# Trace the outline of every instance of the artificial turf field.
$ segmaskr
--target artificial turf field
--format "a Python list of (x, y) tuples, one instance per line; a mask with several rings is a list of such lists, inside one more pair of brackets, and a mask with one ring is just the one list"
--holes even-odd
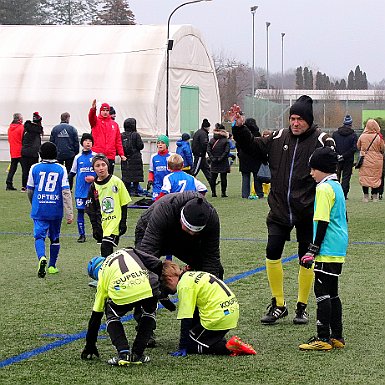
[[(0, 384), (195, 384), (385, 384), (384, 322), (385, 274), (385, 201), (363, 204), (356, 170), (352, 178), (352, 186), (347, 205), (350, 238), (347, 261), (340, 279), (340, 295), (343, 303), (346, 349), (327, 352), (300, 352), (297, 346), (315, 334), (315, 301), (312, 293), (309, 304), (310, 322), (307, 326), (292, 325), (296, 300), (298, 263), (295, 257), (284, 264), (286, 300), (289, 308), (289, 316), (273, 326), (263, 326), (259, 321), (271, 299), (264, 267), (264, 253), (267, 234), (265, 220), (268, 209), (266, 200), (244, 200), (240, 198), (240, 175), (235, 167), (229, 176), (228, 198), (207, 198), (217, 208), (221, 221), (221, 256), (225, 271), (225, 279), (233, 280), (230, 285), (240, 301), (241, 313), (239, 326), (228, 335), (237, 334), (257, 350), (257, 356), (235, 357), (203, 356), (190, 355), (185, 358), (170, 357), (167, 352), (176, 351), (179, 335), (179, 323), (175, 314), (162, 309), (158, 312), (157, 347), (146, 351), (151, 358), (150, 364), (131, 367), (108, 367), (106, 360), (116, 354), (105, 332), (101, 331), (98, 347), (101, 358), (82, 362), (80, 353), (84, 345), (84, 336), (93, 303), (94, 290), (88, 287), (86, 265), (91, 257), (99, 254), (99, 248), (89, 235), (85, 244), (78, 244), (76, 223), (62, 226), (61, 250), (58, 261), (59, 274), (41, 279), (37, 279), (37, 262), (32, 235), (32, 222), (29, 216), (30, 206), (25, 193), (5, 191), (6, 163), (0, 163), (0, 210), (0, 279), (2, 304), (0, 314)], [(142, 210), (128, 210), (128, 233), (121, 240), (120, 246), (132, 246), (135, 223)], [(283, 256), (288, 257), (296, 253), (296, 242), (289, 242)], [(135, 333), (133, 320), (125, 323), (130, 342)], [(20, 187), (20, 169), (15, 177), (15, 186)], [(88, 221), (87, 234), (91, 233)], [(207, 184), (200, 173), (199, 178)], [(115, 175), (121, 176), (118, 168)]]

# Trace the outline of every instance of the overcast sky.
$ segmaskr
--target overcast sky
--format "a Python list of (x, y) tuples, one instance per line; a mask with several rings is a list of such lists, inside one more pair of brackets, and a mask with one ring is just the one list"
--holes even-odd
[[(254, 5), (258, 6), (255, 16), (255, 67), (266, 67), (266, 22), (270, 22), (269, 33), (269, 72), (281, 72), (281, 32), (286, 33), (284, 40), (284, 71), (301, 66), (310, 66), (315, 72), (318, 70), (332, 77), (347, 79), (349, 71), (359, 65), (367, 74), (368, 81), (372, 83), (378, 82), (385, 78), (385, 0), (324, 0), (320, 1), (302, 0), (213, 0), (184, 6), (174, 13), (171, 24), (191, 24), (200, 30), (210, 52), (217, 55), (222, 53), (228, 58), (236, 59), (242, 62), (252, 64), (252, 16), (249, 8)], [(188, 0), (129, 0), (130, 9), (134, 12), (137, 24), (166, 24), (169, 14), (179, 5)]]

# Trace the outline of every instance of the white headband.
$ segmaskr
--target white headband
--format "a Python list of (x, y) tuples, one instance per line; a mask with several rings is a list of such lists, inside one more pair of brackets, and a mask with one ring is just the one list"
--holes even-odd
[(184, 211), (184, 207), (181, 212), (181, 220), (184, 226), (185, 225), (190, 231), (195, 232), (199, 232), (207, 225), (199, 226), (195, 226), (190, 224), (186, 219), (183, 212)]

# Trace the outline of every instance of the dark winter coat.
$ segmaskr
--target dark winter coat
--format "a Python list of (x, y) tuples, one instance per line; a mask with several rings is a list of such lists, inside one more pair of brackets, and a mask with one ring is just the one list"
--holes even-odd
[[(251, 155), (246, 152), (237, 144), (237, 149), (239, 161), (239, 171), (243, 173), (256, 173), (258, 172), (260, 168), (261, 162), (258, 158), (253, 155)], [(260, 137), (261, 135), (257, 126), (249, 125), (247, 126), (254, 137)]]
[(286, 226), (291, 226), (303, 221), (310, 220), (313, 216), (316, 183), (310, 175), (309, 158), (316, 148), (326, 145), (334, 147), (334, 141), (325, 133), (323, 133), (313, 124), (306, 132), (298, 136), (293, 135), (290, 128), (282, 129), (265, 138), (257, 138), (252, 135), (246, 126), (233, 127), (234, 138), (242, 149), (263, 161), (268, 154), (271, 177), (271, 188), (268, 199), (270, 210), (267, 220)]
[(58, 154), (57, 156), (57, 160), (62, 161), (73, 158), (79, 153), (79, 142), (78, 133), (75, 127), (67, 123), (63, 122), (56, 126), (52, 129), (50, 137), (50, 141), (56, 145)]
[(34, 158), (38, 158), (39, 154), (39, 150), (41, 145), (41, 137), (43, 134), (43, 128), (41, 125), (34, 123), (28, 120), (24, 124), (24, 132), (22, 142), (22, 148), (21, 153), (22, 157)]
[(227, 131), (218, 129), (213, 129), (214, 136), (209, 142), (207, 149), (208, 155), (211, 161), (210, 170), (214, 173), (230, 173), (230, 167), (228, 158), (230, 151), (230, 146)]
[(196, 157), (205, 157), (206, 155), (208, 142), (209, 140), (208, 132), (205, 128), (201, 128), (195, 132), (193, 136), (192, 145), (192, 152), (195, 158)]
[(181, 211), (187, 202), (196, 197), (201, 196), (198, 192), (186, 191), (181, 193), (172, 193), (167, 195), (156, 201), (143, 213), (138, 222), (135, 231), (135, 247), (159, 258), (166, 255), (173, 255), (185, 263), (191, 266), (194, 270), (199, 270), (211, 273), (219, 278), (223, 278), (223, 268), (221, 264), (219, 244), (220, 236), (220, 224), (217, 212), (213, 206), (209, 204), (211, 212), (208, 222), (204, 229), (197, 234), (192, 236), (182, 230), (180, 220)]
[(357, 150), (357, 136), (354, 130), (349, 126), (343, 126), (338, 128), (338, 130), (333, 133), (332, 136), (335, 142), (336, 147), (336, 151), (339, 155), (343, 155), (344, 161), (349, 161), (353, 163), (354, 159), (354, 155)]
[(143, 150), (144, 146), (143, 142), (140, 135), (136, 130), (136, 119), (130, 118), (124, 122), (124, 126), (125, 132), (121, 134), (123, 149), (127, 160), (121, 162), (122, 175), (122, 179), (124, 183), (137, 182), (144, 182), (143, 164), (141, 150)]

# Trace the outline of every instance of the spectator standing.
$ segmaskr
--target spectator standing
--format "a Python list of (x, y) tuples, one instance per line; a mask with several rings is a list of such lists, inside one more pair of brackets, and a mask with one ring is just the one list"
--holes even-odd
[(29, 173), (31, 166), (39, 161), (39, 151), (41, 144), (41, 138), (43, 134), (42, 119), (38, 112), (33, 112), (33, 121), (27, 120), (24, 125), (24, 132), (22, 142), (21, 158), (22, 172), (22, 186), (21, 191), (25, 193)]
[[(289, 240), (291, 231), (295, 226), (299, 260), (305, 255), (313, 238), (312, 227), (316, 184), (310, 174), (309, 158), (316, 148), (324, 146), (334, 146), (334, 141), (325, 133), (321, 132), (313, 122), (313, 101), (309, 96), (303, 95), (291, 106), (289, 117), (290, 127), (275, 131), (269, 136), (265, 138), (255, 138), (243, 123), (243, 116), (238, 112), (234, 113), (233, 133), (239, 147), (256, 157), (262, 160), (268, 156), (271, 174), (271, 188), (268, 198), (270, 210), (267, 218), (268, 236), (266, 251), (266, 271), (272, 295), (272, 300), (267, 312), (261, 319), (262, 324), (273, 324), (279, 319), (288, 316), (288, 310), (284, 297), (282, 255), (285, 243)], [(293, 324), (308, 324), (308, 316), (306, 309), (313, 281), (313, 272), (299, 265), (297, 304)]]
[(13, 184), (13, 178), (17, 170), (18, 164), (21, 163), (21, 155), (23, 134), (24, 132), (23, 117), (21, 113), (13, 113), (13, 119), (8, 129), (8, 140), (10, 148), (10, 152), (11, 162), (6, 181), (6, 191), (13, 191), (17, 190)]
[[(257, 191), (256, 181), (258, 172), (261, 164), (260, 160), (254, 156), (249, 154), (245, 151), (237, 144), (238, 155), (239, 161), (239, 170), (242, 175), (242, 183), (241, 194), (243, 199), (248, 199), (250, 195), (250, 190), (251, 174), (253, 174), (254, 191)], [(247, 118), (245, 121), (245, 126), (250, 130), (251, 134), (255, 137), (260, 137), (261, 135), (258, 127), (254, 118)]]
[(102, 153), (107, 157), (109, 166), (109, 174), (113, 174), (115, 163), (115, 157), (117, 153), (123, 161), (126, 160), (122, 145), (121, 136), (118, 124), (110, 117), (110, 107), (107, 103), (103, 103), (100, 108), (100, 112), (98, 116), (96, 114), (96, 98), (93, 102), (88, 116), (94, 142), (93, 151), (97, 153)]
[(183, 167), (183, 171), (190, 173), (192, 172), (193, 164), (193, 159), (192, 152), (190, 144), (190, 135), (187, 133), (183, 133), (181, 137), (176, 143), (177, 148), (176, 149), (176, 154), (180, 155), (183, 159), (184, 166)]
[(124, 131), (121, 135), (125, 158), (127, 159), (121, 163), (122, 173), (122, 179), (131, 196), (140, 196), (139, 191), (139, 183), (144, 181), (143, 164), (141, 150), (143, 150), (144, 146), (142, 139), (136, 128), (136, 118), (127, 118), (124, 122)]
[(194, 161), (192, 175), (196, 177), (201, 169), (210, 185), (211, 182), (211, 177), (210, 168), (208, 164), (206, 159), (207, 147), (209, 140), (209, 133), (210, 125), (209, 121), (205, 118), (202, 122), (201, 128), (194, 133), (192, 143), (192, 152), (194, 157)]
[(210, 184), (212, 192), (212, 197), (216, 197), (216, 183), (218, 175), (220, 173), (221, 187), (221, 197), (227, 197), (226, 191), (227, 189), (227, 175), (230, 171), (230, 167), (228, 159), (230, 152), (230, 145), (228, 139), (228, 133), (223, 125), (219, 124), (214, 130), (214, 136), (209, 142), (207, 147), (207, 151), (211, 164), (210, 163), (211, 180)]
[[(79, 142), (78, 133), (75, 127), (69, 124), (70, 119), (70, 115), (67, 111), (61, 114), (61, 120), (60, 124), (53, 127), (50, 137), (50, 141), (56, 145), (58, 153), (57, 159), (59, 163), (65, 165), (68, 174), (70, 173), (75, 156), (79, 153)], [(72, 184), (70, 184), (70, 188), (72, 189)]]
[(369, 200), (369, 188), (371, 188), (371, 193), (373, 197), (373, 201), (376, 202), (379, 200), (379, 190), (381, 183), (383, 164), (384, 142), (380, 135), (380, 128), (377, 122), (373, 119), (369, 119), (362, 134), (358, 140), (357, 145), (358, 150), (360, 150), (360, 154), (365, 156), (364, 161), (359, 171), (359, 180), (364, 195), (363, 198), (363, 202), (367, 203)]
[(346, 115), (343, 122), (343, 126), (339, 127), (338, 130), (333, 133), (332, 136), (335, 142), (336, 147), (336, 151), (338, 155), (338, 159), (337, 176), (341, 184), (342, 188), (344, 192), (345, 199), (348, 199), (348, 195), (350, 187), (350, 183), (354, 161), (354, 155), (357, 150), (357, 136), (355, 132), (352, 128), (353, 121), (351, 115)]

